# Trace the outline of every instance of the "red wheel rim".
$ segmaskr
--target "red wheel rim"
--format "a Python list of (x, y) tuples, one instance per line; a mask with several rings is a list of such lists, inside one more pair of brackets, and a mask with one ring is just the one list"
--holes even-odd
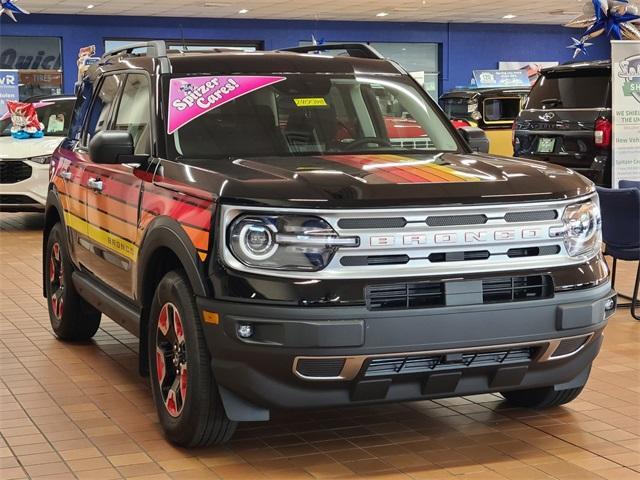
[(49, 264), (50, 304), (51, 310), (53, 314), (58, 320), (62, 319), (64, 304), (64, 276), (61, 251), (61, 247), (57, 241), (52, 246), (50, 254)]
[(187, 396), (187, 386), (188, 376), (185, 337), (182, 320), (178, 310), (174, 304), (168, 302), (161, 308), (158, 318), (156, 336), (156, 377), (159, 385), (163, 403), (168, 413), (173, 417), (178, 417), (182, 412)]

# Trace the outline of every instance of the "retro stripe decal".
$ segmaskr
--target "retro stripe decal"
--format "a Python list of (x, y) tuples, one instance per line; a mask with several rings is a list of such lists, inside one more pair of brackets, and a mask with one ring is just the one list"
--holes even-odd
[(91, 239), (102, 246), (114, 251), (126, 258), (135, 262), (138, 254), (138, 247), (131, 242), (110, 232), (101, 229), (68, 212), (65, 212), (65, 219), (66, 225), (79, 233)]
[[(98, 195), (80, 183), (79, 170), (73, 165), (69, 170), (74, 173), (74, 181), (65, 182), (57, 175), (54, 180), (63, 201), (68, 226), (102, 246), (135, 261), (138, 251), (138, 246), (148, 225), (157, 216), (168, 216), (178, 221), (196, 249), (200, 260), (205, 261), (208, 255), (212, 212), (212, 202), (184, 196), (147, 184), (142, 195), (141, 214), (138, 225), (138, 209), (137, 202), (140, 191), (138, 187), (121, 181), (121, 176), (115, 177), (101, 175), (106, 188)], [(132, 188), (136, 191), (132, 195)]]
[(399, 155), (385, 155), (342, 155), (322, 156), (323, 159), (350, 166), (365, 171), (371, 176), (373, 181), (398, 184), (407, 183), (456, 183), (481, 181), (480, 177), (470, 172), (463, 172), (448, 166), (436, 164), (433, 160), (425, 161)]

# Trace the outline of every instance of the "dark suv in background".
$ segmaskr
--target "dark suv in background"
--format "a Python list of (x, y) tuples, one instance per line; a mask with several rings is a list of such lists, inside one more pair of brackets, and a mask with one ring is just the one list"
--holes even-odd
[(591, 62), (570, 64), (545, 69), (532, 90), (525, 110), (521, 112), (514, 125), (514, 156), (546, 161), (570, 168), (586, 176), (597, 184), (609, 186), (611, 182), (611, 144), (612, 136), (611, 101), (611, 66), (610, 61)]

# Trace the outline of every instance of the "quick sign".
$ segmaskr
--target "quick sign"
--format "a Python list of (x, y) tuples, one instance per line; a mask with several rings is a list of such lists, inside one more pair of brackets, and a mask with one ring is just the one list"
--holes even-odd
[(613, 157), (612, 166), (612, 185), (617, 188), (619, 180), (631, 180), (640, 181), (640, 41), (612, 41), (612, 108), (613, 130), (612, 153)]
[(474, 70), (473, 73), (477, 88), (489, 88), (512, 87), (530, 87), (530, 81), (526, 71), (522, 70)]
[(8, 110), (6, 105), (7, 101), (19, 101), (19, 74), (17, 70), (0, 70), (0, 116), (4, 115)]
[(25, 37), (3, 36), (0, 45), (0, 69), (56, 70), (60, 70), (61, 66), (61, 56), (60, 39), (53, 37)]
[(235, 99), (271, 85), (284, 81), (287, 77), (263, 76), (202, 76), (171, 79), (169, 93), (168, 135), (202, 115)]

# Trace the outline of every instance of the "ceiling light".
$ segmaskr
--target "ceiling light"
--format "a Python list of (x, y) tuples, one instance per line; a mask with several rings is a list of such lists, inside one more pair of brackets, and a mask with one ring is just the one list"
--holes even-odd
[(376, 14), (376, 17), (385, 17), (389, 15), (387, 12), (380, 12)]
[(508, 14), (501, 17), (504, 19), (512, 19), (517, 17), (517, 16), (512, 14)]
[(94, 7), (94, 5), (92, 4), (90, 4), (85, 7), (88, 9), (93, 9)]
[(245, 14), (249, 12), (249, 10), (247, 9), (242, 9), (237, 12), (240, 14)]

